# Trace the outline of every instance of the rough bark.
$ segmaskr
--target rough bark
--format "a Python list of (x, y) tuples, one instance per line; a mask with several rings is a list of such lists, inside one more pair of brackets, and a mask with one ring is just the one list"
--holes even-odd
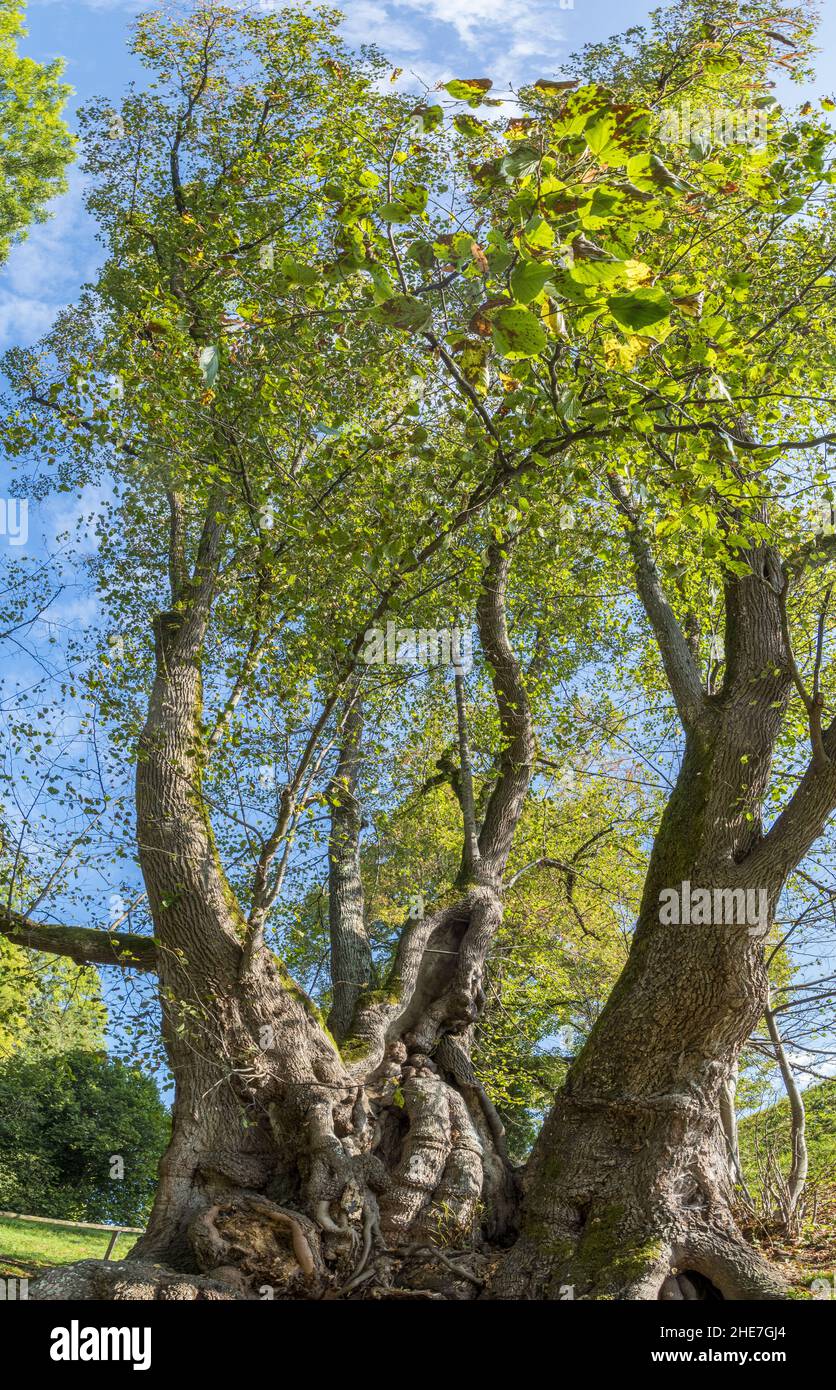
[[(765, 856), (760, 811), (769, 779), (772, 755), (794, 681), (783, 620), (784, 574), (778, 556), (766, 546), (750, 552), (751, 576), (729, 582), (726, 597), (726, 672), (721, 690), (711, 698), (701, 691), (698, 667), (659, 584), (648, 545), (622, 496), (630, 526), (637, 587), (660, 647), (686, 732), (680, 772), (654, 842), (639, 918), (627, 964), (590, 1036), (571, 1069), (535, 1147), (527, 1174), (522, 1234), (494, 1281), (494, 1295), (503, 1298), (557, 1298), (570, 1285), (576, 1298), (669, 1298), (671, 1275), (695, 1272), (724, 1298), (778, 1298), (783, 1284), (745, 1243), (733, 1220), (733, 1194), (720, 1108), (741, 1048), (768, 1002), (762, 932), (744, 924), (667, 925), (660, 920), (660, 892), (688, 882), (695, 888), (764, 888), (770, 917), (792, 856)], [(816, 809), (784, 813), (793, 824), (770, 835), (793, 840), (793, 853), (832, 806), (831, 767), (807, 774), (820, 783), (809, 795)]]
[(157, 968), (157, 952), (153, 939), (139, 934), (37, 922), (6, 907), (0, 907), (0, 934), (19, 946), (66, 957), (81, 965), (119, 966), (145, 972), (154, 972)]
[(329, 791), (332, 807), (329, 843), (329, 925), (331, 953), (333, 1003), (328, 1020), (329, 1027), (339, 1042), (350, 1030), (357, 1001), (362, 991), (369, 988), (371, 979), (371, 952), (364, 920), (364, 900), (360, 861), (360, 836), (362, 817), (358, 794), (359, 772), (362, 760), (362, 710), (359, 695), (350, 702), (343, 725), (343, 739), (336, 770)]
[[(352, 992), (339, 992), (340, 1049), (319, 1015), (243, 915), (220, 864), (201, 786), (205, 752), (201, 706), (201, 659), (221, 548), (211, 508), (193, 575), (175, 590), (173, 607), (156, 621), (156, 673), (137, 764), (137, 825), (140, 859), (154, 922), (164, 1037), (176, 1086), (173, 1138), (161, 1165), (159, 1187), (149, 1226), (130, 1259), (208, 1276), (240, 1296), (255, 1297), (266, 1286), (274, 1297), (371, 1296), (375, 1289), (474, 1297), (484, 1282), (474, 1268), (482, 1239), (508, 1240), (516, 1213), (516, 1192), (500, 1122), (469, 1062), (470, 1033), (484, 1002), (483, 980), (487, 956), (502, 913), (502, 874), (534, 759), (531, 724), (521, 671), (510, 648), (504, 611), (509, 556), (497, 547), (491, 553), (479, 618), (484, 648), (493, 667), (504, 744), (499, 773), (480, 834), (478, 858), (455, 900), (406, 923), (384, 989), (375, 991), (351, 975)], [(330, 789), (337, 804), (330, 845), (335, 979), (362, 923), (357, 792), (360, 710), (344, 721), (342, 748)]]

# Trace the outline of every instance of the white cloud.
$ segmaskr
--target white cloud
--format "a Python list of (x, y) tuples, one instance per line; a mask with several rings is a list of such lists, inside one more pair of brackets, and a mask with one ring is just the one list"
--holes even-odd
[[(397, 65), (411, 69), (418, 77), (432, 83), (453, 73), (462, 63), (477, 64), (480, 70), (457, 75), (486, 75), (494, 77), (499, 87), (550, 74), (557, 60), (575, 46), (564, 22), (570, 21), (575, 0), (526, 0), (526, 4), (509, 4), (507, 0), (341, 0), (339, 7), (346, 17), (341, 31), (350, 45), (375, 44)], [(259, 10), (279, 10), (287, 0), (254, 0)], [(309, 0), (296, 0), (305, 9)]]
[(391, 14), (394, 7), (368, 0), (349, 0), (343, 5), (347, 17), (341, 31), (351, 46), (373, 43), (394, 60), (417, 57), (425, 48), (426, 42), (418, 27)]
[[(549, 73), (557, 59), (566, 54), (573, 45), (567, 37), (566, 19), (571, 17), (571, 7), (561, 8), (558, 0), (527, 0), (527, 4), (509, 5), (507, 0), (399, 0), (382, 6), (389, 20), (410, 16), (410, 30), (417, 38), (419, 51), (434, 65), (441, 64), (447, 72), (454, 61), (478, 59), (481, 71), (459, 75), (492, 76), (502, 84)], [(346, 0), (345, 7), (350, 16), (365, 4), (365, 0)], [(373, 33), (368, 36), (385, 48), (387, 43)], [(450, 39), (442, 38), (446, 29)], [(539, 70), (533, 73), (532, 63)]]
[(100, 253), (93, 238), (93, 226), (83, 207), (83, 186), (81, 177), (77, 170), (71, 173), (68, 191), (53, 202), (49, 221), (32, 227), (26, 240), (15, 246), (0, 274), (0, 349), (13, 345), (30, 345), (48, 330), (59, 310), (74, 298), (80, 284), (92, 275)]

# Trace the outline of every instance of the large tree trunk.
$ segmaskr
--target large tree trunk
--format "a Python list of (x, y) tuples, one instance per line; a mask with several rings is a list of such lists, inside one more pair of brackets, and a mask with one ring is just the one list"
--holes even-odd
[(734, 1223), (727, 1145), (720, 1118), (721, 1090), (741, 1047), (761, 1012), (766, 989), (761, 944), (740, 930), (704, 926), (660, 928), (657, 902), (649, 901), (631, 957), (609, 1003), (571, 1072), (539, 1139), (527, 1175), (523, 1236), (502, 1270), (496, 1292), (505, 1297), (558, 1298), (562, 1287), (573, 1286), (574, 1297), (657, 1298), (672, 1271), (698, 1271), (726, 1298), (779, 1297), (781, 1284), (746, 1247)]
[(792, 685), (782, 615), (785, 591), (779, 558), (768, 548), (752, 552), (752, 576), (729, 584), (727, 595), (727, 671), (720, 694), (707, 698), (652, 570), (648, 549), (639, 534), (632, 539), (639, 588), (657, 634), (686, 730), (685, 751), (677, 782), (656, 835), (638, 923), (627, 964), (559, 1096), (538, 1140), (528, 1171), (522, 1236), (500, 1271), (494, 1290), (500, 1297), (557, 1298), (571, 1286), (575, 1297), (648, 1298), (684, 1296), (672, 1273), (694, 1271), (701, 1280), (684, 1279), (686, 1291), (699, 1283), (727, 1298), (780, 1298), (783, 1285), (745, 1243), (735, 1224), (727, 1142), (720, 1112), (741, 1048), (768, 1002), (762, 927), (746, 923), (667, 924), (660, 912), (660, 894), (682, 886), (713, 890), (764, 889), (770, 921), (787, 866), (762, 854), (761, 806), (769, 779), (772, 755)]
[[(444, 1288), (452, 1297), (473, 1296), (481, 1284), (473, 1269), (454, 1271), (447, 1257), (428, 1269), (425, 1246), (477, 1246), (481, 1237), (507, 1241), (516, 1213), (515, 1187), (499, 1121), (469, 1062), (469, 1036), (482, 1007), (484, 963), (502, 914), (501, 879), (531, 769), (531, 727), (519, 669), (509, 647), (502, 606), (508, 560), (494, 553), (491, 590), (481, 609), (483, 640), (495, 663), (497, 695), (507, 741), (503, 770), (489, 804), (485, 833), (457, 902), (406, 923), (384, 990), (369, 988), (358, 851), (360, 824), (356, 801), (360, 717), (357, 704), (350, 706), (332, 796), (334, 804), (330, 861), (336, 1044), (320, 1015), (265, 945), (254, 914), (246, 921), (221, 869), (202, 790), (200, 659), (211, 600), (211, 579), (156, 623), (156, 676), (138, 760), (137, 800), (140, 858), (155, 926), (165, 1041), (177, 1088), (172, 1141), (161, 1165), (159, 1188), (149, 1227), (131, 1257), (203, 1274), (251, 1297), (266, 1287), (277, 1297), (316, 1296), (327, 1287), (349, 1293), (371, 1278), (384, 1287)], [(202, 567), (210, 577), (214, 562), (207, 541)]]
[[(222, 872), (201, 787), (205, 741), (201, 732), (200, 664), (219, 547), (208, 522), (194, 578), (157, 625), (157, 671), (137, 769), (138, 846), (154, 922), (165, 1039), (177, 1087), (174, 1127), (149, 1228), (133, 1254), (145, 1280), (152, 1260), (193, 1274), (207, 1298), (224, 1289), (243, 1297), (475, 1296), (487, 1279), (486, 1249), (508, 1248), (487, 1293), (503, 1299), (682, 1297), (700, 1290), (729, 1298), (780, 1297), (783, 1287), (745, 1243), (735, 1226), (721, 1101), (741, 1049), (768, 998), (761, 934), (750, 923), (671, 925), (660, 919), (660, 893), (688, 881), (696, 889), (765, 889), (769, 916), (787, 872), (817, 835), (836, 798), (836, 731), (825, 736), (826, 766), (815, 760), (778, 823), (763, 837), (759, 812), (791, 684), (782, 608), (786, 587), (772, 551), (752, 551), (752, 576), (730, 584), (727, 596), (727, 674), (721, 692), (708, 698), (642, 544), (635, 542), (637, 577), (686, 729), (684, 761), (654, 844), (640, 916), (627, 965), (555, 1103), (529, 1163), (521, 1228), (517, 1179), (506, 1157), (501, 1124), (469, 1061), (470, 1036), (483, 1004), (485, 963), (502, 916), (502, 884), (512, 839), (530, 782), (535, 747), (524, 679), (509, 642), (503, 609), (509, 556), (493, 546), (478, 611), (483, 650), (490, 665), (504, 739), (499, 773), (479, 829), (467, 773), (464, 688), (457, 682), (465, 853), (454, 899), (405, 924), (383, 989), (366, 989), (352, 972), (337, 1045), (317, 1011), (264, 943), (258, 903), (247, 920)], [(359, 818), (336, 809), (333, 828), (336, 960), (348, 933), (362, 938), (362, 886), (357, 875)], [(352, 753), (337, 780), (356, 779)]]

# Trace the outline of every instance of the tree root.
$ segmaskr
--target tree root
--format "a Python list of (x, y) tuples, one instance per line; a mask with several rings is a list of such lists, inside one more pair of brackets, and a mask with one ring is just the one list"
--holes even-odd
[(314, 1296), (323, 1283), (325, 1271), (317, 1228), (308, 1218), (280, 1207), (258, 1193), (239, 1193), (216, 1203), (199, 1214), (192, 1224), (189, 1234), (198, 1267), (216, 1279), (228, 1283), (242, 1294), (285, 1298)]
[(732, 1301), (779, 1301), (789, 1298), (788, 1284), (743, 1238), (708, 1230), (704, 1232), (689, 1233), (682, 1246), (674, 1251), (674, 1262), (677, 1270), (692, 1270), (710, 1281), (724, 1299)]
[(403, 1088), (404, 1104), (410, 1123), (401, 1158), (382, 1206), (383, 1228), (397, 1240), (407, 1240), (416, 1233), (428, 1236), (467, 1234), (473, 1229), (483, 1185), (483, 1146), (472, 1123), (463, 1097), (435, 1076), (418, 1075), (406, 1082)]
[(121, 1261), (86, 1260), (47, 1271), (35, 1280), (29, 1289), (29, 1298), (36, 1301), (129, 1301), (237, 1301), (246, 1296), (228, 1282), (201, 1275), (183, 1274), (150, 1262), (125, 1260)]

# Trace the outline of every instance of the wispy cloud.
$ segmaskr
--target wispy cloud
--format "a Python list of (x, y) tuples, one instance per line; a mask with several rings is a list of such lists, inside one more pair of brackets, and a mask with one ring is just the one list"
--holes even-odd
[(0, 272), (0, 350), (12, 345), (31, 345), (48, 330), (60, 310), (75, 297), (80, 285), (93, 274), (100, 253), (92, 233), (92, 225), (84, 209), (82, 179), (77, 170), (71, 174), (68, 191), (53, 202), (49, 220), (32, 228), (26, 240), (14, 247), (6, 264)]

